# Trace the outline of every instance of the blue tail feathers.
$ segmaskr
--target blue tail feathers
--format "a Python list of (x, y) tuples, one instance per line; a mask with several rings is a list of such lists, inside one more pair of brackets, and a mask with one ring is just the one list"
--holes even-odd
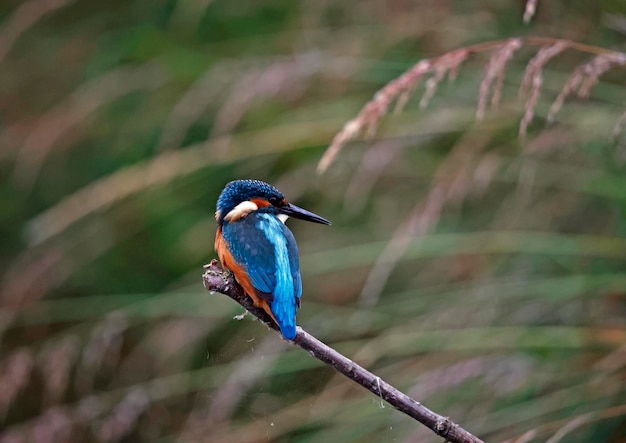
[(270, 305), (272, 311), (277, 321), (282, 334), (285, 338), (291, 340), (296, 336), (296, 298), (294, 297), (290, 300), (283, 301), (276, 298)]
[(284, 338), (289, 339), (287, 340), (292, 340), (295, 338), (296, 334), (296, 326), (292, 324), (290, 325), (285, 325), (281, 326), (281, 332)]

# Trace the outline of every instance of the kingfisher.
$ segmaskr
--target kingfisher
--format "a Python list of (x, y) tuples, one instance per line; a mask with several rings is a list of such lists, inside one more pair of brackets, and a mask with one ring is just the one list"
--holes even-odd
[(327, 225), (332, 223), (324, 218), (288, 202), (283, 194), (270, 184), (257, 180), (244, 179), (232, 181), (227, 184), (219, 196), (215, 216), (218, 223), (215, 241), (215, 249), (223, 266), (234, 274), (235, 278), (257, 307), (264, 309), (278, 326), (284, 338), (292, 341), (296, 335), (296, 311), (300, 306), (302, 287), (297, 246), (294, 235), (284, 223), (290, 217)]

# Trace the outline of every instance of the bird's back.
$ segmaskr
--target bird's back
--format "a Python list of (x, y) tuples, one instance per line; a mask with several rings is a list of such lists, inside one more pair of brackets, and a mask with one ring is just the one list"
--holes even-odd
[(241, 270), (231, 269), (240, 281), (247, 278), (256, 291), (255, 295), (268, 303), (283, 335), (288, 339), (294, 339), (296, 332), (295, 316), (302, 290), (297, 247), (293, 234), (275, 215), (258, 211), (238, 220), (224, 223), (221, 229), (221, 234), (233, 259)]

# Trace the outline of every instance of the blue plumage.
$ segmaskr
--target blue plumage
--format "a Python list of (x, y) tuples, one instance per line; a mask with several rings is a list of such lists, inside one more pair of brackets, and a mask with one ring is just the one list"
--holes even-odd
[(257, 295), (264, 299), (268, 302), (282, 332), (286, 338), (291, 339), (295, 337), (295, 320), (296, 310), (302, 293), (302, 289), (297, 246), (292, 232), (273, 214), (258, 212), (249, 215), (234, 223), (225, 223), (222, 229), (222, 234), (229, 245), (229, 249), (235, 261), (246, 270), (249, 279), (257, 291)]
[(220, 195), (217, 202), (217, 209), (222, 218), (232, 209), (238, 204), (244, 201), (248, 201), (254, 198), (261, 198), (278, 202), (284, 199), (284, 195), (279, 190), (267, 183), (257, 180), (246, 179), (233, 181), (228, 183)]
[(302, 293), (302, 284), (299, 266), (298, 250), (294, 236), (278, 216), (289, 216), (323, 224), (331, 224), (328, 220), (287, 202), (282, 193), (267, 183), (254, 180), (237, 180), (228, 184), (222, 192), (218, 200), (216, 216), (218, 227), (216, 238), (216, 249), (224, 266), (233, 271), (237, 279), (254, 301), (256, 306), (261, 306), (273, 316), (285, 338), (292, 340), (296, 335), (296, 311), (299, 306)]

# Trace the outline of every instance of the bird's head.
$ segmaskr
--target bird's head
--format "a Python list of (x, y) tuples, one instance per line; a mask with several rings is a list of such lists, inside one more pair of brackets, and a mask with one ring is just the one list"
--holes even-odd
[(246, 179), (248, 180), (236, 180), (228, 183), (220, 194), (217, 204), (216, 219), (219, 224), (238, 220), (255, 211), (260, 211), (275, 214), (284, 222), (288, 217), (292, 217), (321, 224), (329, 225), (332, 223), (324, 218), (288, 202), (284, 196), (279, 190), (265, 182)]

